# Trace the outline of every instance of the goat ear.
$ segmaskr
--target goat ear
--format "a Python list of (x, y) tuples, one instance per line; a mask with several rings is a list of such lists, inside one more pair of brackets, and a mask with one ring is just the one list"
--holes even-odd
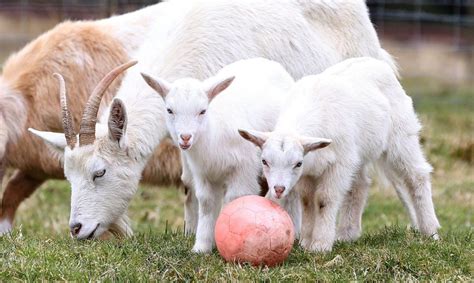
[(251, 142), (257, 146), (261, 148), (268, 138), (268, 134), (266, 133), (256, 131), (246, 130), (239, 129), (238, 131), (241, 136), (245, 139)]
[(301, 139), (300, 137), (300, 142), (303, 147), (304, 151), (304, 154), (307, 154), (309, 152), (326, 147), (327, 146), (331, 143), (332, 143), (332, 140), (328, 139), (320, 138), (306, 137), (302, 137)]
[(32, 128), (28, 128), (28, 131), (40, 138), (53, 149), (56, 151), (63, 153), (67, 145), (67, 142), (64, 133), (59, 133), (44, 131), (40, 131)]
[(119, 142), (120, 146), (124, 145), (123, 144), (125, 134), (127, 125), (127, 115), (125, 107), (121, 99), (115, 98), (112, 103), (110, 110), (109, 118), (108, 120), (109, 138), (115, 142)]
[(206, 92), (207, 92), (209, 100), (210, 101), (216, 97), (216, 96), (227, 88), (228, 88), (235, 78), (235, 76), (231, 76), (233, 77), (229, 77), (222, 80), (218, 80), (217, 82), (213, 83), (208, 87)]
[(157, 92), (161, 95), (163, 99), (164, 99), (169, 92), (169, 91), (171, 87), (170, 83), (169, 83), (163, 79), (158, 78), (154, 78), (151, 76), (144, 73), (141, 73), (142, 76), (146, 83)]

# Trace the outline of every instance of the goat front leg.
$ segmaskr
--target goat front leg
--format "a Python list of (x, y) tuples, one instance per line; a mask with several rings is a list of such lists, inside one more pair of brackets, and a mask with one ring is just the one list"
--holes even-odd
[(279, 204), (289, 215), (293, 223), (295, 238), (300, 240), (301, 228), (301, 218), (302, 212), (300, 195), (298, 191), (294, 187), (294, 189), (290, 191), (286, 198), (280, 199), (273, 198), (270, 192), (271, 191), (267, 192), (266, 198), (271, 200)]
[(340, 165), (336, 164), (329, 168), (327, 170), (319, 179), (316, 190), (314, 200), (315, 208), (314, 225), (312, 233), (312, 239), (310, 245), (305, 247), (310, 251), (325, 252), (331, 251), (336, 237), (336, 222), (337, 214), (344, 196), (350, 188), (351, 180), (350, 172)]
[(208, 181), (195, 178), (195, 192), (199, 204), (197, 229), (195, 243), (192, 249), (193, 252), (200, 253), (211, 253), (215, 243), (214, 232), (216, 221), (222, 204), (223, 192), (220, 186), (216, 190), (216, 186), (212, 186)]
[(309, 177), (303, 176), (300, 180), (295, 187), (299, 192), (301, 198), (302, 210), (301, 231), (300, 242), (300, 246), (308, 248), (311, 244), (312, 238), (312, 234), (314, 227), (315, 208), (315, 204), (314, 200), (315, 196), (316, 184), (313, 178)]
[(189, 169), (188, 163), (183, 155), (181, 155), (182, 172), (181, 179), (185, 187), (185, 194), (186, 196), (184, 208), (185, 231), (185, 235), (188, 236), (196, 233), (198, 222), (198, 213), (199, 206), (194, 187), (192, 175)]
[(34, 178), (23, 172), (17, 169), (14, 174), (8, 183), (5, 189), (1, 203), (0, 212), (0, 235), (7, 233), (11, 231), (14, 218), (17, 210), (20, 204), (34, 192), (45, 180)]

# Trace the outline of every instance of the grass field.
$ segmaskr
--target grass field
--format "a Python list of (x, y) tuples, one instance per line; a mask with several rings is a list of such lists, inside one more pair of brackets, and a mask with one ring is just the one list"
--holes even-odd
[(331, 253), (323, 254), (305, 252), (296, 244), (288, 259), (282, 266), (274, 268), (257, 268), (224, 263), (216, 251), (210, 255), (195, 255), (190, 252), (193, 239), (183, 237), (183, 193), (173, 188), (142, 187), (131, 204), (130, 211), (136, 234), (132, 239), (105, 241), (74, 241), (68, 235), (68, 222), (70, 190), (66, 182), (50, 181), (22, 205), (19, 211), (14, 232), (10, 236), (0, 237), (0, 281), (23, 280), (134, 280), (195, 280), (218, 281), (242, 280), (246, 281), (277, 280), (290, 281), (317, 280), (332, 281), (367, 280), (474, 281), (474, 255), (473, 219), (474, 213), (474, 89), (466, 87), (453, 88), (440, 86), (431, 81), (407, 80), (403, 83), (414, 99), (416, 108), (424, 125), (422, 137), (426, 152), (435, 170), (433, 176), (433, 191), (436, 210), (442, 226), (440, 231), (441, 241), (433, 241), (425, 238), (408, 228), (408, 219), (400, 202), (391, 188), (383, 189), (373, 186), (363, 218), (364, 234), (356, 243), (337, 243)]

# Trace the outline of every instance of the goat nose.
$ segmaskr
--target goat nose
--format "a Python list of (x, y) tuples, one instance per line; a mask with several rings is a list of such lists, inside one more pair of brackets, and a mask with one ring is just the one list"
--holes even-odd
[(81, 229), (82, 225), (81, 223), (75, 223), (70, 225), (70, 231), (72, 236), (74, 237), (78, 235)]
[(180, 136), (183, 141), (187, 142), (191, 139), (192, 135), (190, 134), (181, 134)]
[(280, 196), (285, 190), (286, 189), (285, 186), (274, 186), (274, 189), (277, 195)]

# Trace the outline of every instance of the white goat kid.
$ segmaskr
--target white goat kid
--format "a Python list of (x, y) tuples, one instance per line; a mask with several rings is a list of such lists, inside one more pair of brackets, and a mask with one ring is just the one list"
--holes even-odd
[(290, 75), (278, 63), (259, 58), (235, 62), (225, 67), (214, 77), (203, 81), (189, 78), (179, 79), (171, 84), (162, 79), (154, 79), (147, 75), (143, 75), (147, 83), (163, 97), (167, 111), (166, 123), (172, 138), (181, 149), (191, 172), (199, 205), (199, 215), (194, 252), (210, 252), (214, 245), (214, 226), (222, 204), (244, 195), (257, 194), (261, 191), (258, 181), (260, 170), (257, 148), (247, 143), (242, 142), (237, 130), (242, 127), (265, 131), (273, 129), (286, 94), (294, 82)]
[[(344, 197), (353, 185), (365, 184), (367, 179), (367, 166), (374, 161), (380, 165), (394, 186), (406, 185), (415, 210), (418, 226), (422, 233), (437, 238), (439, 223), (435, 214), (431, 193), (430, 177), (431, 167), (424, 158), (418, 139), (418, 135), (421, 127), (414, 111), (411, 98), (405, 94), (392, 69), (386, 64), (378, 60), (369, 58), (356, 58), (347, 60), (328, 69), (320, 75), (306, 77), (297, 82), (290, 92), (291, 99), (279, 118), (273, 133), (266, 133), (251, 131), (243, 131), (242, 137), (262, 148), (263, 169), (273, 196), (283, 198), (292, 193), (292, 189), (295, 185), (300, 186), (303, 199), (303, 220), (301, 244), (304, 248), (315, 251), (328, 251), (332, 249), (336, 234), (336, 217)], [(359, 215), (340, 216), (357, 219)]]

